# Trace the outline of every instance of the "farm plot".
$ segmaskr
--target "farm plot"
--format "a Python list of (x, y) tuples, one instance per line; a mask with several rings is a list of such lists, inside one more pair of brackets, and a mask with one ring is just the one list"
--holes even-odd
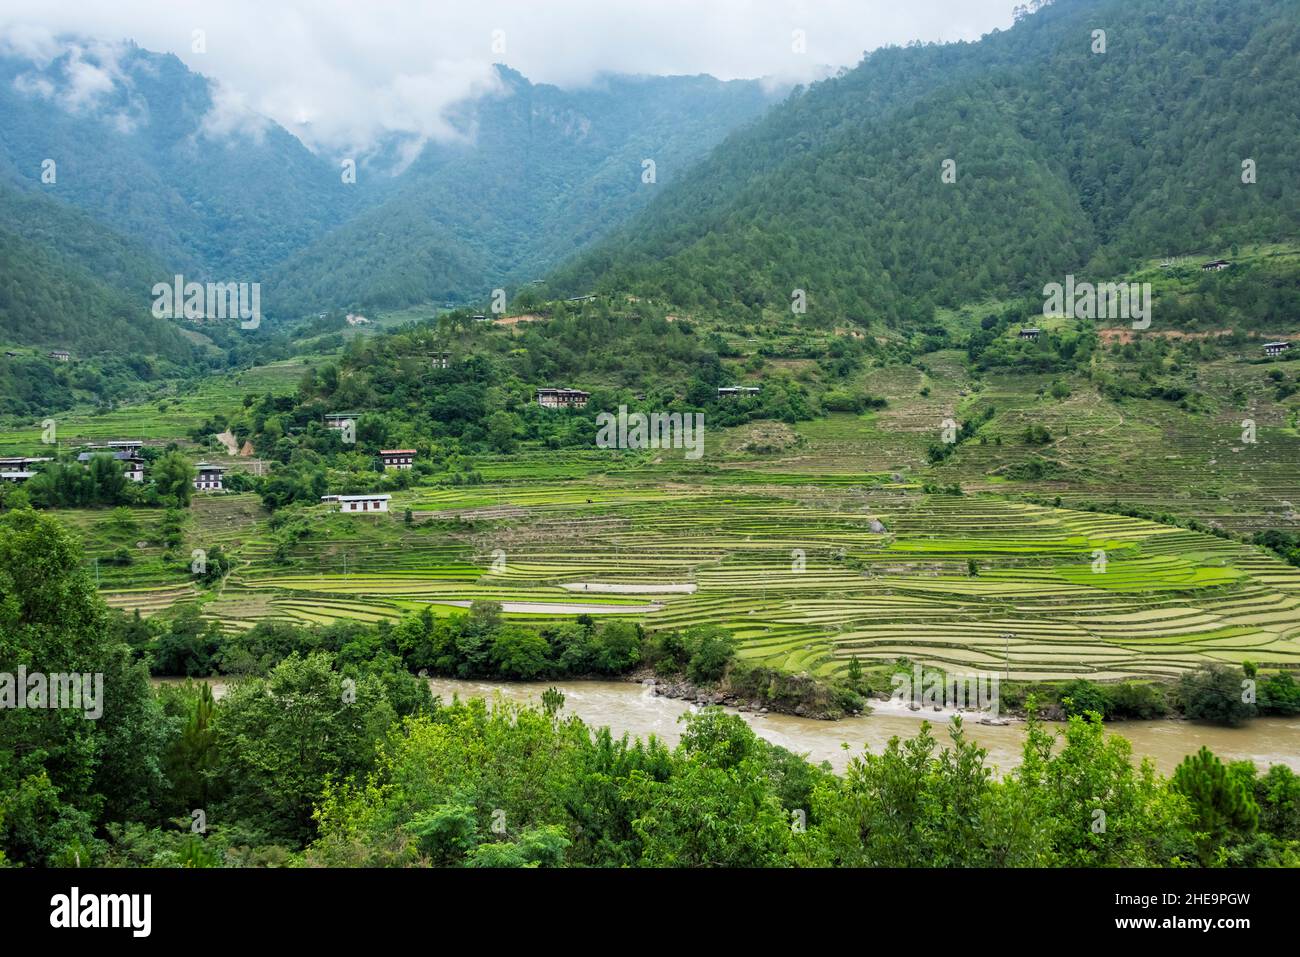
[[(1123, 516), (1049, 508), (987, 496), (920, 495), (896, 486), (730, 486), (717, 473), (696, 484), (677, 477), (654, 485), (631, 475), (412, 492), (435, 520), (405, 524), (395, 514), (360, 523), (321, 516), (320, 530), (277, 552), (271, 538), (251, 538), (235, 551), (242, 563), (207, 612), (232, 629), (266, 617), (305, 623), (390, 620), (422, 608), (453, 615), (474, 601), (499, 601), (509, 616), (630, 615), (651, 630), (720, 624), (738, 637), (743, 657), (784, 668), (828, 673), (843, 670), (854, 656), (870, 667), (904, 657), (957, 669), (986, 669), (1022, 678), (1168, 676), (1210, 661), (1252, 660), (1264, 665), (1300, 664), (1300, 573), (1246, 545)], [(495, 512), (463, 515), (487, 500), (498, 506)]]

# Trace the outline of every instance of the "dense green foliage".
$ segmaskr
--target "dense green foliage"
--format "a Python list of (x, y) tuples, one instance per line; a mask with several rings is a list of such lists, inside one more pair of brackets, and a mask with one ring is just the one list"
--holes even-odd
[[(497, 66), (498, 91), (461, 108), (453, 121), (466, 135), (466, 143), (432, 143), (393, 183), (390, 198), (290, 258), (273, 276), (274, 301), (283, 313), (310, 314), (326, 304), (354, 303), (367, 308), (485, 299), (494, 288), (522, 287), (574, 252), (608, 233), (665, 188), (732, 129), (757, 115), (777, 94), (758, 81), (719, 81), (709, 77), (606, 77), (588, 89), (568, 90), (533, 84), (512, 69)], [(654, 160), (656, 183), (643, 183), (643, 159)], [(359, 174), (368, 183), (384, 175), (378, 170)]]
[[(1207, 751), (1187, 760), (1170, 782), (1132, 762), (1128, 742), (1106, 736), (1095, 712), (1071, 718), (1062, 745), (1032, 714), (1021, 767), (999, 782), (956, 720), (950, 747), (940, 748), (926, 722), (915, 738), (855, 757), (842, 777), (758, 739), (742, 719), (712, 708), (687, 716), (679, 746), (617, 738), (561, 714), (564, 696), (550, 691), (542, 708), (431, 701), (427, 686), (358, 631), (334, 650), (248, 652), (252, 673), (219, 699), (192, 683), (151, 691), (131, 648), (141, 621), (115, 628), (80, 566), (76, 547), (55, 521), (27, 510), (0, 517), (0, 657), (35, 671), (99, 670), (114, 704), (96, 721), (64, 708), (6, 711), (0, 729), (0, 853), (18, 865), (200, 866), (284, 864), (486, 866), (1136, 866), (1300, 863), (1300, 779), (1280, 765), (1261, 777), (1248, 762), (1225, 768)], [(678, 642), (697, 658), (716, 633)], [(620, 645), (612, 632), (596, 644), (607, 654)], [(272, 642), (276, 629), (266, 626), (257, 642)], [(408, 622), (417, 637), (432, 623)]]
[[(1244, 0), (1229, 7), (1211, 0), (1139, 3), (1128, 0), (1060, 0), (977, 42), (877, 50), (853, 71), (800, 91), (754, 125), (731, 135), (690, 178), (676, 184), (616, 236), (559, 272), (552, 285), (565, 290), (618, 289), (665, 297), (684, 308), (789, 317), (793, 289), (806, 290), (810, 316), (923, 324), (936, 306), (956, 306), (1000, 293), (1030, 293), (1071, 273), (1112, 273), (1139, 258), (1214, 251), (1235, 242), (1293, 237), (1300, 218), (1297, 196), (1285, 186), (1298, 175), (1289, 105), (1300, 92), (1300, 32), (1287, 0)], [(1106, 28), (1106, 52), (1092, 52), (1092, 29)], [(1257, 183), (1242, 183), (1244, 159), (1257, 163)], [(955, 161), (955, 182), (941, 180), (948, 159)]]

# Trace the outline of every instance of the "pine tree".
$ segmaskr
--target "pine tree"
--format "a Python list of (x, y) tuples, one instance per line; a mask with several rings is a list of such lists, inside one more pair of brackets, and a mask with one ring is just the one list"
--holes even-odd
[(1173, 789), (1187, 798), (1192, 809), (1199, 857), (1204, 866), (1212, 863), (1217, 849), (1221, 848), (1233, 834), (1245, 835), (1255, 830), (1259, 820), (1259, 810), (1253, 796), (1242, 781), (1231, 777), (1227, 767), (1204, 745), (1196, 755), (1187, 757), (1175, 770), (1171, 783)]

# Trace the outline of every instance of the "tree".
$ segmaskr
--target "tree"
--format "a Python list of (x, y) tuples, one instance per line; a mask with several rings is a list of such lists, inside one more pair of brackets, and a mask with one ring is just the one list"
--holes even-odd
[(606, 622), (596, 630), (594, 635), (595, 657), (595, 666), (601, 671), (611, 674), (620, 674), (632, 668), (641, 660), (641, 638), (636, 625), (630, 622), (614, 620)]
[(1058, 697), (1064, 712), (1068, 715), (1083, 715), (1088, 712), (1093, 712), (1103, 718), (1107, 717), (1109, 712), (1109, 702), (1104, 689), (1095, 683), (1082, 678), (1077, 678), (1069, 681), (1061, 686)]
[(850, 660), (847, 673), (847, 681), (850, 688), (853, 692), (861, 693), (863, 677), (863, 671), (861, 663), (857, 655), (853, 655)]
[[(87, 865), (100, 846), (93, 829), (98, 822), (151, 814), (165, 784), (158, 764), (167, 726), (148, 684), (148, 675), (121, 640), (84, 567), (81, 550), (58, 520), (26, 509), (0, 516), (0, 662), (49, 675), (94, 675), (78, 707), (32, 708), (6, 711), (0, 723), (0, 806), (6, 809), (0, 837), (0, 851), (19, 864), (45, 864), (64, 859), (70, 847)], [(95, 717), (94, 697), (101, 707)]]
[(205, 682), (195, 686), (188, 682), (174, 693), (174, 705), (184, 723), (164, 753), (164, 768), (169, 784), (168, 802), (172, 813), (186, 815), (194, 809), (204, 809), (208, 807), (209, 784), (216, 757), (211, 725), (216, 708), (210, 685)]
[(110, 454), (99, 454), (92, 457), (89, 464), (91, 476), (94, 486), (95, 500), (101, 504), (117, 504), (123, 500), (127, 480), (120, 462)]
[(322, 796), (328, 778), (363, 774), (372, 767), (379, 742), (396, 717), (378, 678), (346, 679), (333, 669), (330, 655), (315, 652), (303, 658), (295, 654), (273, 668), (266, 678), (250, 678), (235, 686), (221, 702), (211, 726), (218, 754), (213, 801), (222, 815), (241, 820), (248, 830), (266, 840), (302, 845), (314, 835), (313, 806)]
[(182, 507), (189, 506), (196, 471), (187, 458), (178, 451), (171, 451), (160, 457), (153, 465), (152, 472), (154, 483), (160, 497)]
[(486, 425), (489, 441), (493, 449), (499, 452), (508, 453), (514, 451), (516, 447), (515, 434), (518, 427), (518, 419), (508, 411), (500, 410), (488, 417)]
[(715, 682), (721, 679), (735, 654), (735, 641), (728, 632), (718, 626), (697, 626), (686, 631), (685, 643), (690, 650), (690, 658), (686, 668), (688, 676), (692, 682)]
[(1213, 863), (1216, 853), (1231, 839), (1238, 839), (1254, 831), (1259, 822), (1259, 809), (1250, 790), (1243, 781), (1232, 776), (1220, 760), (1205, 746), (1195, 755), (1189, 755), (1175, 770), (1170, 784), (1173, 789), (1187, 798), (1192, 811), (1192, 826), (1201, 863), (1207, 866)]
[(1209, 664), (1182, 676), (1179, 682), (1178, 689), (1185, 713), (1190, 719), (1237, 727), (1256, 714), (1255, 704), (1246, 701), (1242, 672), (1221, 664)]
[(1194, 854), (1186, 803), (1167, 789), (1148, 760), (1134, 767), (1131, 744), (1123, 737), (1106, 735), (1100, 718), (1094, 713), (1069, 718), (1062, 747), (1037, 718), (1036, 707), (1031, 699), (1022, 764), (1009, 779), (1009, 801), (1017, 813), (1038, 824), (1046, 841), (1044, 865), (1053, 866), (1164, 866), (1177, 857)]
[(790, 819), (772, 791), (754, 732), (738, 717), (711, 708), (683, 717), (687, 725), (677, 751), (680, 760), (666, 781), (655, 781), (642, 772), (632, 772), (623, 791), (623, 799), (641, 808), (632, 826), (642, 842), (641, 864), (649, 866), (693, 867), (706, 866), (756, 867), (781, 864), (792, 835)]
[(548, 668), (549, 645), (541, 635), (531, 629), (515, 626), (505, 626), (498, 629), (491, 640), (491, 658), (501, 676), (506, 678), (527, 680), (545, 673)]

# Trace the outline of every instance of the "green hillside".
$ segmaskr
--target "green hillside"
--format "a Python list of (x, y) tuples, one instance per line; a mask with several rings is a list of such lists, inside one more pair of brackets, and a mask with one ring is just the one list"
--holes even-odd
[[(617, 235), (558, 271), (552, 287), (565, 291), (622, 290), (663, 297), (682, 307), (789, 320), (792, 289), (806, 289), (810, 318), (858, 321), (927, 322), (935, 310), (994, 295), (1031, 293), (1069, 273), (1106, 277), (1152, 256), (1202, 253), (1246, 242), (1295, 237), (1300, 220), (1293, 108), (1300, 91), (1300, 23), (1287, 0), (1247, 0), (1227, 6), (1207, 0), (1144, 3), (1110, 0), (1060, 0), (977, 43), (881, 50), (848, 73), (798, 92), (755, 125), (730, 136), (691, 177), (678, 182)], [(1255, 160), (1257, 183), (1242, 183), (1244, 159)], [(1105, 28), (1105, 53), (1093, 53), (1092, 30)], [(953, 183), (941, 178), (948, 159), (955, 161)]]
[[(512, 69), (497, 67), (503, 90), (464, 107), (455, 120), (466, 132), (466, 143), (429, 145), (419, 159), (393, 183), (391, 198), (323, 237), (284, 264), (274, 275), (275, 302), (285, 314), (307, 314), (325, 305), (354, 303), (370, 308), (486, 297), (493, 288), (531, 281), (608, 232), (676, 180), (730, 130), (758, 115), (776, 97), (757, 81), (722, 82), (709, 77), (607, 77), (591, 88), (572, 90), (533, 84)], [(642, 182), (643, 160), (653, 160), (655, 183)]]

